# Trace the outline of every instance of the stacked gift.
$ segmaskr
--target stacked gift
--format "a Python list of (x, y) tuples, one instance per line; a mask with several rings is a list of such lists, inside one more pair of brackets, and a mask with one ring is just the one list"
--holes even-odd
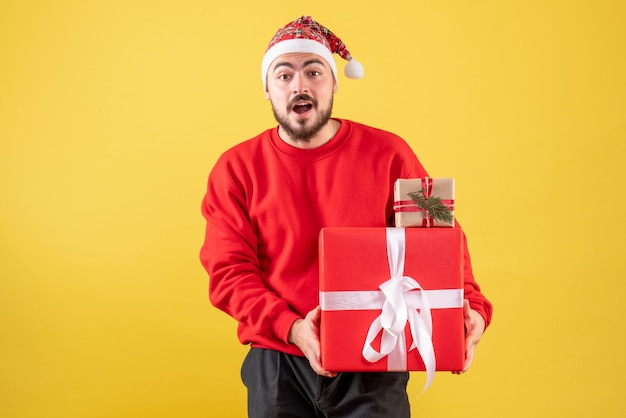
[(435, 370), (462, 371), (464, 358), (463, 291), (463, 250), (461, 230), (454, 228), (396, 228), (324, 228), (320, 235), (320, 290), (321, 322), (320, 334), (322, 366), (328, 371), (381, 371), (426, 370), (429, 383)]
[(400, 227), (454, 227), (454, 178), (431, 178), (427, 177), (411, 179), (398, 179), (394, 185), (394, 198), (395, 226)]

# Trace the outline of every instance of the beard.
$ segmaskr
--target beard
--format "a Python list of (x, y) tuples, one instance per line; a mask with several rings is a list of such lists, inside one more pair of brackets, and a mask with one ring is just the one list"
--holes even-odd
[[(297, 96), (288, 103), (285, 113), (280, 114), (272, 102), (272, 108), (275, 119), (292, 140), (297, 141), (309, 142), (328, 122), (332, 114), (333, 100), (332, 95), (327, 109), (318, 109), (318, 101), (305, 94)], [(313, 119), (302, 119), (297, 122), (291, 123), (287, 116), (292, 110), (294, 103), (301, 100), (310, 101), (314, 109), (319, 111)], [(306, 124), (311, 120), (310, 127)]]

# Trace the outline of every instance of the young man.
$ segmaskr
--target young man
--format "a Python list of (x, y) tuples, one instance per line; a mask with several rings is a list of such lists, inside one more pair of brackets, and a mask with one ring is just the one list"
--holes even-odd
[[(359, 79), (364, 72), (337, 36), (307, 16), (303, 16), (280, 29), (270, 42), (262, 63), (262, 77), (266, 97), (271, 103), (278, 126), (232, 148), (222, 155), (210, 174), (202, 211), (207, 221), (206, 236), (200, 255), (203, 264), (210, 276), (209, 295), (212, 303), (238, 321), (238, 336), (242, 344), (250, 344), (251, 348), (242, 366), (242, 379), (248, 390), (248, 412), (250, 417), (408, 417), (410, 412), (406, 388), (408, 372), (362, 373), (336, 373), (324, 370), (321, 365), (318, 326), (320, 311), (318, 305), (318, 236), (321, 228), (328, 226), (366, 227), (384, 227), (393, 225), (393, 183), (398, 178), (426, 177), (427, 173), (405, 141), (393, 134), (344, 119), (331, 118), (333, 95), (337, 90), (338, 74), (332, 54), (337, 53), (347, 61), (346, 76)], [(466, 370), (470, 366), (476, 345), (491, 319), (491, 305), (482, 294), (472, 275), (470, 261), (467, 255), (464, 265), (465, 282)]]

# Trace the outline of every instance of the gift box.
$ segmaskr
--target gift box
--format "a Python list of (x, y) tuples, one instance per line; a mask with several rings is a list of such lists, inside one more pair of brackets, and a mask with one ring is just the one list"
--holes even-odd
[(320, 304), (321, 308), (320, 335), (322, 367), (330, 371), (427, 371), (431, 382), (434, 370), (458, 371), (463, 369), (464, 355), (463, 280), (463, 251), (461, 231), (455, 228), (323, 228), (320, 234)]
[(426, 177), (413, 179), (397, 179), (394, 185), (394, 201), (395, 227), (454, 227), (454, 178), (432, 178)]

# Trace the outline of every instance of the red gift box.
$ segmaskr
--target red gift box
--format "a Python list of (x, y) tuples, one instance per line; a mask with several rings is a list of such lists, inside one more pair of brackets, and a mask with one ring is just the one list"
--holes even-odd
[(330, 371), (427, 371), (431, 382), (434, 370), (458, 371), (463, 369), (464, 356), (463, 283), (463, 251), (461, 231), (455, 228), (426, 229), (416, 228), (324, 228), (320, 234), (320, 304), (321, 308), (320, 335), (322, 367)]

